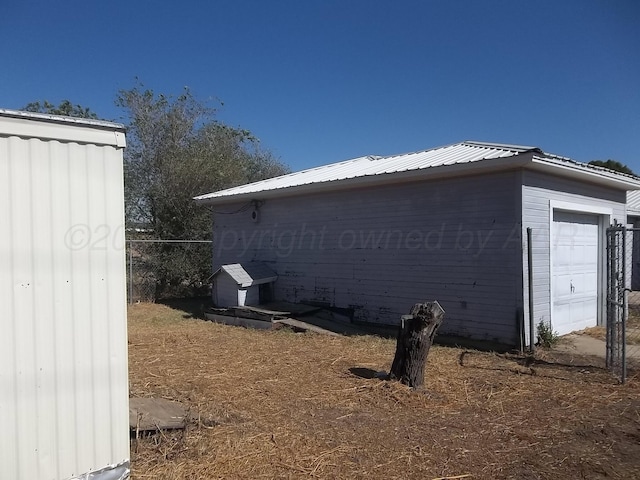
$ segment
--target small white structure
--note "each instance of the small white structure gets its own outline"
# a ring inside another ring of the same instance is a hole
[[[0,338],[0,477],[10,479],[124,479],[129,477],[128,385],[124,237],[123,168],[124,128],[120,125],[106,122],[20,112],[0,109],[0,320],[2,327]]]
[[[276,273],[263,264],[256,262],[242,264],[230,264],[221,266],[214,274],[214,302],[219,307],[227,307],[251,305],[258,305],[269,299],[271,284],[278,278]]]

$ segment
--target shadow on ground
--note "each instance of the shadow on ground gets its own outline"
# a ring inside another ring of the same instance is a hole
[[[185,318],[190,318],[205,319],[205,311],[213,305],[210,297],[206,296],[206,297],[183,298],[175,299],[166,299],[158,301],[157,303],[165,305],[171,308],[185,312],[183,316]]]
[[[361,367],[351,367],[349,369],[350,373],[358,377],[366,379],[371,379],[376,378],[383,379],[387,379],[388,375],[387,371],[377,371],[369,368]]]
[[[602,359],[593,356],[583,355],[572,355],[561,352],[555,352],[550,350],[538,349],[535,354],[482,352],[477,350],[466,350],[460,353],[459,360],[460,366],[467,368],[490,371],[499,371],[508,372],[519,375],[528,375],[562,380],[575,381],[577,374],[590,382],[608,384],[617,383],[616,379],[604,366]]]

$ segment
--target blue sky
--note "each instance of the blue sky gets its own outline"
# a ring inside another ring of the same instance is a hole
[[[380,155],[416,151],[468,139],[539,146],[546,151],[585,161],[610,158],[621,161],[640,174],[640,3],[635,0],[489,0],[485,1],[331,0],[239,0],[162,2],[141,0],[97,2],[82,0],[52,1],[4,0],[0,5],[0,108],[18,109],[32,101],[46,99],[56,104],[65,98],[93,109],[100,117],[123,122],[122,113],[113,103],[118,90],[134,87],[136,77],[158,93],[179,94],[186,85],[200,98],[217,98],[225,103],[218,115],[222,121],[251,130],[261,142],[295,170],[369,154]]]

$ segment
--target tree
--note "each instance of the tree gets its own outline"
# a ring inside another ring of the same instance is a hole
[[[27,104],[22,110],[30,112],[41,113],[53,115],[58,115],[89,119],[98,119],[97,115],[89,109],[78,104],[74,105],[68,100],[63,100],[57,107],[46,100],[45,99],[42,103],[38,101]]]
[[[396,380],[415,389],[421,388],[424,381],[424,371],[429,351],[435,337],[436,332],[443,320],[444,311],[438,302],[416,303],[412,308],[409,315],[403,316],[401,326],[398,332],[395,355],[389,375],[389,379]]]
[[[616,171],[627,174],[635,176],[635,173],[627,166],[617,161],[609,159],[608,161],[594,160],[589,162],[590,165],[598,166],[606,168],[610,170]]]
[[[120,91],[115,103],[126,110],[129,118],[125,156],[125,198],[126,218],[128,226],[143,225],[155,238],[169,240],[183,239],[198,240],[210,239],[212,230],[210,210],[195,204],[193,196],[287,173],[289,169],[269,152],[262,149],[258,141],[249,131],[226,125],[216,119],[216,108],[195,98],[187,88],[177,97],[164,96],[138,85],[131,89]],[[183,255],[188,272],[179,272],[170,252],[177,252],[178,246],[164,246],[148,256],[155,258],[154,274],[158,286],[156,297],[164,294],[178,283],[183,285],[187,274],[187,283],[198,284],[211,275],[211,262],[198,255]]]

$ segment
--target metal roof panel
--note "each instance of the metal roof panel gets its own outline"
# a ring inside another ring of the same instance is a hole
[[[522,153],[534,150],[539,151],[533,147],[523,147],[498,144],[494,145],[477,142],[464,142],[417,152],[384,156],[364,156],[336,163],[313,168],[216,192],[195,197],[199,201],[222,197],[226,197],[294,187],[298,186],[343,180],[376,175],[391,174],[415,170],[419,170],[449,165],[516,156]]]
[[[307,188],[328,188],[335,183],[344,184],[348,181],[373,181],[373,177],[380,176],[380,183],[396,180],[406,181],[411,179],[411,172],[424,172],[441,167],[462,166],[470,166],[475,163],[488,161],[487,167],[508,168],[513,157],[513,166],[524,166],[523,161],[536,163],[535,168],[551,168],[564,175],[572,175],[598,182],[604,182],[616,187],[640,188],[640,179],[569,159],[564,157],[546,153],[537,147],[466,141],[422,151],[384,156],[364,156],[345,161],[313,168],[224,190],[195,197],[196,201],[203,203],[220,203],[225,199],[244,198],[266,192],[273,196],[278,195],[279,190]]]
[[[277,274],[264,264],[259,262],[249,262],[251,263],[239,264],[240,263],[232,264],[222,265],[219,270],[214,273],[214,276],[222,271],[226,273],[241,287],[247,287],[275,281],[277,278]]]

